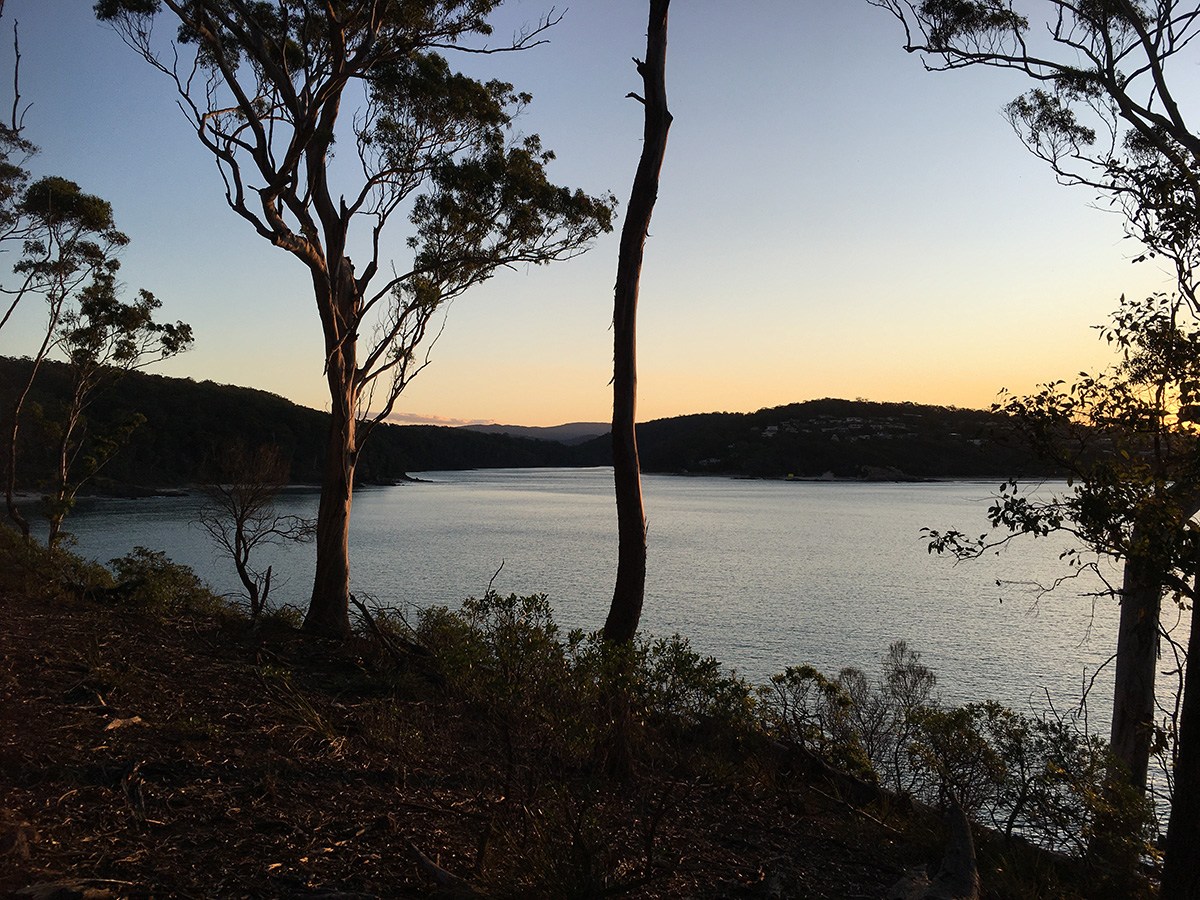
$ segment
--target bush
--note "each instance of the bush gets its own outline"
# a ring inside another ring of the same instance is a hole
[[[96,563],[86,561],[60,547],[51,548],[24,538],[9,526],[0,523],[0,589],[9,594],[37,601],[44,601],[71,596],[86,596],[112,587],[112,575],[103,567]]]
[[[125,601],[155,613],[165,615],[186,611],[193,611],[205,613],[228,612],[228,606],[207,587],[189,567],[174,563],[164,553],[137,546],[131,553],[109,562],[118,583],[117,589]]]
[[[703,656],[693,649],[687,639],[676,634],[668,638],[655,640],[643,646],[636,657],[642,664],[641,682],[647,710],[675,726],[693,730],[698,729],[712,736],[723,732],[729,735],[749,730],[752,724],[752,687],[734,673],[726,673],[718,660],[710,656]]]
[[[854,703],[842,684],[828,679],[812,666],[791,667],[771,678],[769,684],[758,689],[761,719],[770,734],[780,739],[804,747],[832,766],[869,780],[876,780],[876,775],[852,718]]]
[[[859,669],[845,669],[832,681],[811,667],[790,667],[759,691],[761,724],[770,734],[810,749],[831,764],[860,776],[865,764],[884,787],[937,806],[956,800],[968,813],[1010,839],[1017,835],[1044,849],[1066,853],[1098,867],[1121,892],[1132,889],[1120,877],[1136,878],[1139,861],[1148,853],[1153,821],[1149,801],[1127,786],[1103,740],[1050,713],[1024,716],[991,701],[946,709],[931,695],[937,678],[903,642],[895,642],[884,657],[880,680],[871,683]]]

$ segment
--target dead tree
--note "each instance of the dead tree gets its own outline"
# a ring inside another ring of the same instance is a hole
[[[631,193],[629,208],[622,230],[614,302],[614,396],[612,430],[613,462],[619,539],[617,576],[613,599],[603,632],[606,639],[613,642],[630,642],[637,630],[644,599],[646,568],[646,528],[635,427],[637,381],[636,368],[636,314],[645,241],[658,192],[659,178],[672,117],[668,109],[665,85],[665,68],[669,0],[650,0],[646,61],[634,60],[644,85],[644,97],[631,92],[628,96],[642,103],[645,111],[644,142]]]

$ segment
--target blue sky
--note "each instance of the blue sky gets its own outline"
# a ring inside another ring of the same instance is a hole
[[[999,109],[1026,86],[1017,76],[991,71],[930,74],[902,50],[897,23],[862,0],[689,0],[672,8],[667,79],[674,121],[643,273],[640,320],[640,419],[713,410],[746,410],[828,395],[986,407],[1001,386],[1019,391],[1102,364],[1107,356],[1089,326],[1103,322],[1121,295],[1169,289],[1170,279],[1152,264],[1130,264],[1138,250],[1087,190],[1062,188],[1013,136]],[[122,269],[128,288],[148,287],[164,301],[163,315],[194,324],[196,349],[159,369],[167,374],[256,386],[323,409],[320,326],[301,265],[261,240],[223,205],[217,172],[174,104],[171,86],[90,16],[91,0],[8,0],[0,32],[20,21],[28,136],[43,148],[32,169],[66,176],[113,202],[120,225],[132,238]],[[415,418],[541,424],[605,419],[610,415],[611,309],[618,237],[614,232],[581,259],[546,268],[506,272],[454,303],[432,364],[400,399],[396,409]],[[552,178],[594,193],[611,190],[625,203],[640,150],[641,108],[623,95],[641,87],[630,58],[644,53],[645,4],[639,0],[576,0],[544,45],[526,53],[461,59],[473,72],[511,81],[536,99],[519,124],[557,152]],[[498,38],[549,11],[543,0],[509,0],[496,21]],[[0,354],[28,353],[40,310],[32,307],[0,335]],[[392,230],[398,260],[404,261],[404,222]],[[11,63],[11,39],[0,39],[0,72]],[[1196,83],[1200,69],[1175,72]]]

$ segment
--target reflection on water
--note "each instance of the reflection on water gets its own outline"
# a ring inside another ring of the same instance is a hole
[[[942,695],[955,702],[992,698],[1020,708],[1043,705],[1047,691],[1059,707],[1070,706],[1099,669],[1091,701],[1093,716],[1107,720],[1112,668],[1102,669],[1115,643],[1116,603],[1095,595],[1099,581],[1078,579],[1039,599],[1030,582],[1049,583],[1064,571],[1058,557],[1068,539],[1030,540],[999,556],[959,565],[927,554],[919,532],[925,526],[983,533],[990,483],[884,484],[779,482],[650,476],[645,478],[650,559],[643,629],[656,634],[683,633],[695,646],[760,681],[789,664],[810,663],[830,673],[850,664],[873,672],[889,642],[905,638],[938,673]],[[607,611],[615,572],[616,526],[608,468],[423,473],[423,482],[357,492],[352,529],[353,590],[389,605],[453,604],[484,591],[493,575],[498,592],[548,593],[561,625],[599,628]],[[174,560],[192,566],[220,590],[235,591],[237,581],[194,522],[202,499],[193,497],[87,501],[69,521],[83,554],[106,561],[138,545],[165,550]],[[277,600],[304,604],[312,573],[312,548],[271,548],[259,563],[275,565]],[[280,501],[281,512],[314,516],[318,497],[311,491],[288,491]]]

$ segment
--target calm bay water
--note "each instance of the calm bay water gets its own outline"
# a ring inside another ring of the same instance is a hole
[[[1084,684],[1095,677],[1090,714],[1104,722],[1110,713],[1111,667],[1103,668],[1114,647],[1117,606],[1111,598],[1087,596],[1101,588],[1097,578],[1076,579],[1041,597],[1032,582],[1050,583],[1065,570],[1057,555],[1069,545],[1066,537],[1020,543],[1003,554],[957,565],[926,553],[919,529],[956,527],[971,535],[986,531],[987,496],[996,485],[972,483],[886,484],[759,481],[652,476],[644,478],[650,557],[643,630],[662,636],[676,631],[757,682],[791,664],[810,663],[829,673],[851,664],[873,673],[890,641],[906,639],[938,673],[941,695],[955,703],[994,698],[1018,708],[1043,707],[1047,691],[1061,709],[1077,702]],[[599,628],[607,611],[615,570],[616,543],[610,469],[555,469],[420,473],[423,482],[357,492],[352,527],[353,589],[387,606],[457,605],[465,596],[482,594],[495,572],[496,591],[548,594],[563,627]],[[217,557],[195,521],[203,498],[191,497],[86,501],[68,521],[83,555],[105,561],[140,545],[163,550],[174,560],[192,566],[218,590],[235,591],[231,565]],[[311,582],[312,548],[269,548],[259,563],[275,565],[275,600],[303,605]],[[312,516],[317,508],[315,491],[288,491],[281,499],[279,511]]]

